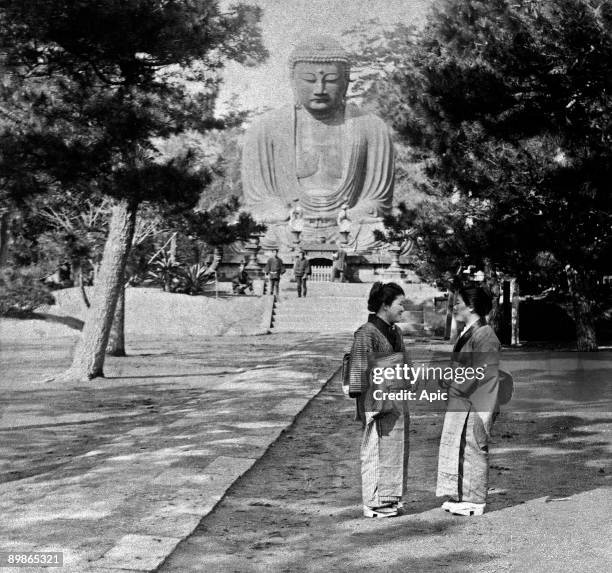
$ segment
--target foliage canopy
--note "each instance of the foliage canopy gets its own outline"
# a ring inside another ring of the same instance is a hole
[[[524,277],[536,268],[558,278],[567,265],[584,275],[608,271],[612,252],[612,206],[610,190],[612,167],[612,2],[599,0],[513,1],[444,0],[436,5],[424,29],[414,38],[406,38],[408,57],[394,67],[381,91],[380,109],[414,151],[414,157],[425,162],[430,195],[445,199],[446,230],[432,234],[437,237],[430,245],[434,255],[443,251],[443,264],[490,260],[502,270]]]

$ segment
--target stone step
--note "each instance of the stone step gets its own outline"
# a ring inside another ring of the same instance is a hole
[[[354,296],[363,298],[365,304],[372,285],[371,283],[349,283],[327,282],[308,282],[308,291],[309,295],[324,296]],[[408,300],[415,304],[422,304],[427,301],[429,301],[442,294],[438,289],[427,284],[418,283],[401,283],[400,285],[403,289]],[[288,281],[281,281],[281,292],[296,292],[296,284]]]
[[[287,311],[305,313],[311,312],[315,314],[325,314],[328,312],[335,312],[339,313],[349,309],[354,312],[367,315],[368,313],[367,307],[363,303],[363,301],[347,301],[327,302],[319,304],[314,302],[310,303],[290,303],[285,301],[277,302],[275,308],[278,311],[283,312]],[[405,313],[419,314],[423,312],[423,308],[417,307],[411,307],[404,310]]]
[[[362,321],[358,321],[352,324],[324,323],[292,322],[283,323],[273,327],[273,332],[354,332],[362,323]],[[416,324],[415,325],[403,323],[399,325],[405,335],[411,335],[424,336],[426,332],[422,325]]]
[[[281,299],[277,303],[277,308],[284,308],[288,306],[294,309],[312,309],[320,311],[324,310],[346,308],[353,308],[367,313],[367,303],[364,299],[353,297],[319,297],[309,296],[302,298],[290,298],[281,295]],[[421,305],[407,305],[407,310],[414,311],[421,311]]]
[[[318,283],[308,282],[308,296],[304,299],[297,299],[297,286],[295,282],[291,282],[287,279],[282,279],[280,285],[280,294],[281,304],[287,300],[308,301],[313,299],[330,300],[336,301],[342,298],[357,299],[362,308],[366,308],[368,295],[372,285],[368,283],[342,283],[324,282]],[[434,298],[439,297],[442,293],[435,288],[425,284],[401,283],[406,295],[407,303],[414,308],[433,305]],[[255,279],[254,284],[255,293],[259,295],[263,290],[263,281]],[[224,293],[226,289],[231,290],[231,283],[219,283],[220,292]],[[301,304],[309,304],[305,302]]]
[[[290,324],[305,324],[315,326],[337,325],[356,327],[364,323],[368,317],[356,316],[352,318],[346,318],[337,320],[332,318],[326,319],[308,317],[290,316],[274,316],[272,322],[273,328],[281,329]],[[412,318],[404,319],[399,324],[416,329],[424,329],[424,323],[421,316]]]
[[[372,285],[345,283],[316,283],[309,286],[308,297],[299,298],[287,289],[281,291],[280,299],[276,301],[272,321],[273,332],[353,332],[367,320],[367,294]],[[405,333],[424,334],[424,313],[422,305],[413,305],[404,312],[400,326]]]
[[[316,330],[317,327],[330,326],[352,327],[356,328],[366,321],[363,319],[334,321],[330,320],[323,321],[317,320],[304,320],[285,318],[286,319],[274,320],[273,324],[275,328],[283,328],[289,325],[305,325],[312,326]]]
[[[294,323],[305,322],[315,324],[352,324],[356,322],[361,324],[367,320],[367,315],[361,314],[342,316],[310,316],[286,314],[276,315],[272,316],[274,324],[285,323],[289,322]],[[415,314],[410,316],[403,316],[399,322],[403,324],[423,324],[423,314]]]
[[[310,320],[314,319],[319,320],[327,320],[334,321],[341,320],[345,317],[362,317],[366,320],[368,313],[362,308],[346,307],[340,305],[328,308],[316,307],[275,307],[274,314],[275,317],[291,317]],[[422,320],[423,316],[423,309],[413,309],[405,311],[402,316],[402,321],[409,321]]]
[[[346,297],[331,297],[327,300],[314,298],[310,299],[293,299],[277,302],[272,321],[273,332],[353,332],[367,320],[368,313],[364,307],[363,300]],[[400,326],[405,333],[416,334],[424,334],[424,314],[422,309],[412,309],[404,312]]]

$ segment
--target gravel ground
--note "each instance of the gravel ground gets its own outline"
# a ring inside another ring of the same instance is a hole
[[[611,522],[608,509],[610,465],[609,433],[612,427],[612,417],[600,411],[575,411],[570,415],[548,409],[539,413],[504,413],[498,421],[492,450],[489,504],[485,515],[474,519],[450,516],[439,509],[440,501],[434,496],[438,441],[443,417],[437,412],[414,410],[411,421],[411,457],[406,515],[390,520],[369,520],[361,517],[358,455],[361,430],[352,419],[353,404],[342,396],[335,379],[313,400],[294,424],[253,468],[235,484],[213,513],[203,520],[192,536],[182,543],[159,571],[170,572],[230,572],[383,571],[387,572],[426,571],[604,571],[612,560],[608,541]]]

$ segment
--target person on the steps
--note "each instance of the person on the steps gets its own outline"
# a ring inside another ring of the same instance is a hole
[[[406,487],[408,460],[409,414],[406,400],[392,400],[384,395],[410,389],[410,380],[399,379],[382,381],[376,376],[385,368],[406,364],[410,362],[404,346],[402,332],[396,325],[404,311],[404,290],[395,283],[377,283],[372,286],[368,301],[369,318],[367,322],[356,330],[350,355],[349,378],[349,395],[357,400],[357,419],[361,420],[364,430],[361,448],[362,496],[364,516],[382,518],[396,516],[402,507],[402,497],[405,493]]]
[[[278,297],[279,293],[279,287],[280,277],[285,271],[282,259],[278,255],[278,249],[272,251],[273,255],[268,260],[264,268],[264,274],[270,285],[270,294]]]
[[[307,280],[311,272],[308,259],[306,259],[304,251],[300,251],[299,255],[296,259],[294,263],[293,273],[297,284],[297,291],[298,297],[302,296],[306,297],[307,293]]]

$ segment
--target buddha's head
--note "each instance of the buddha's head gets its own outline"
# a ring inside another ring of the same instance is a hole
[[[325,36],[320,36],[307,39],[297,44],[289,59],[290,76],[296,104],[301,106],[314,115],[324,117],[332,114],[344,105],[344,100],[349,81],[350,67],[349,55],[335,39]]]

